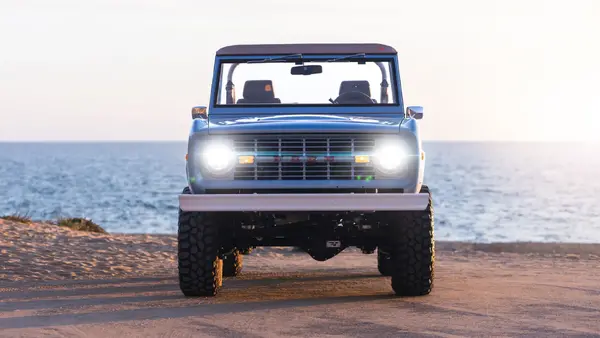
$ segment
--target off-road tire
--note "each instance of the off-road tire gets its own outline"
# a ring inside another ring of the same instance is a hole
[[[379,247],[377,250],[377,264],[378,270],[382,276],[391,276],[392,274],[393,268],[393,264],[391,258],[391,257],[388,252],[383,252]]]
[[[422,211],[399,212],[395,213],[397,218],[392,224],[391,248],[393,269],[391,283],[396,296],[420,296],[427,295],[433,290],[435,259],[434,224],[434,213],[430,191],[427,186],[423,186],[420,192],[429,194],[429,202],[426,209]]]
[[[192,297],[215,296],[222,283],[222,265],[218,257],[219,244],[218,237],[218,227],[212,214],[203,212],[183,212],[180,208],[179,212],[178,231],[178,258],[179,280],[180,289],[185,296]],[[189,188],[185,188],[182,194],[190,194]]]
[[[234,251],[223,258],[223,277],[233,277],[237,276],[241,273],[243,266],[243,256],[241,252],[236,249]]]

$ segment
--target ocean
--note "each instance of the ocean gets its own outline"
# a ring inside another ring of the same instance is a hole
[[[433,193],[436,223],[435,236],[437,240],[451,240],[477,242],[538,241],[543,242],[600,242],[600,165],[600,146],[590,144],[544,143],[446,142],[425,142],[426,160],[425,182]],[[35,219],[54,219],[60,217],[88,217],[110,232],[131,233],[175,233],[177,220],[177,195],[185,185],[185,142],[124,142],[120,143],[0,143],[0,215],[17,213],[29,215]]]

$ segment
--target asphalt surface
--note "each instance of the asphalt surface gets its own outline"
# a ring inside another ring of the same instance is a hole
[[[193,299],[183,297],[180,293],[175,275],[123,279],[43,282],[32,284],[0,284],[0,337],[284,337],[376,337],[535,336],[539,337],[600,336],[600,260],[562,255],[533,256],[520,253],[462,253],[439,251],[434,291],[428,297],[400,298],[392,296],[389,278],[380,276],[375,267],[375,255],[364,255],[354,252],[344,253],[325,263],[315,262],[305,255],[293,254],[265,254],[246,257],[246,266],[242,277],[225,279],[223,288],[217,297]]]

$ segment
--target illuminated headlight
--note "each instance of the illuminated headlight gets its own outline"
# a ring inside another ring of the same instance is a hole
[[[234,151],[231,146],[223,143],[214,143],[207,145],[202,154],[202,164],[211,174],[216,175],[220,175],[228,173],[233,167],[235,162],[235,155]]]
[[[389,143],[384,143],[377,146],[374,158],[378,169],[385,174],[395,174],[402,170],[406,160],[407,152],[403,145],[395,142],[387,142]]]

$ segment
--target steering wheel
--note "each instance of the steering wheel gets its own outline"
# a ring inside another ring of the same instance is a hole
[[[358,91],[349,91],[351,92],[346,92],[340,95],[334,100],[331,102],[334,104],[342,104],[344,103],[349,104],[373,104],[373,100],[367,95],[362,92]]]

